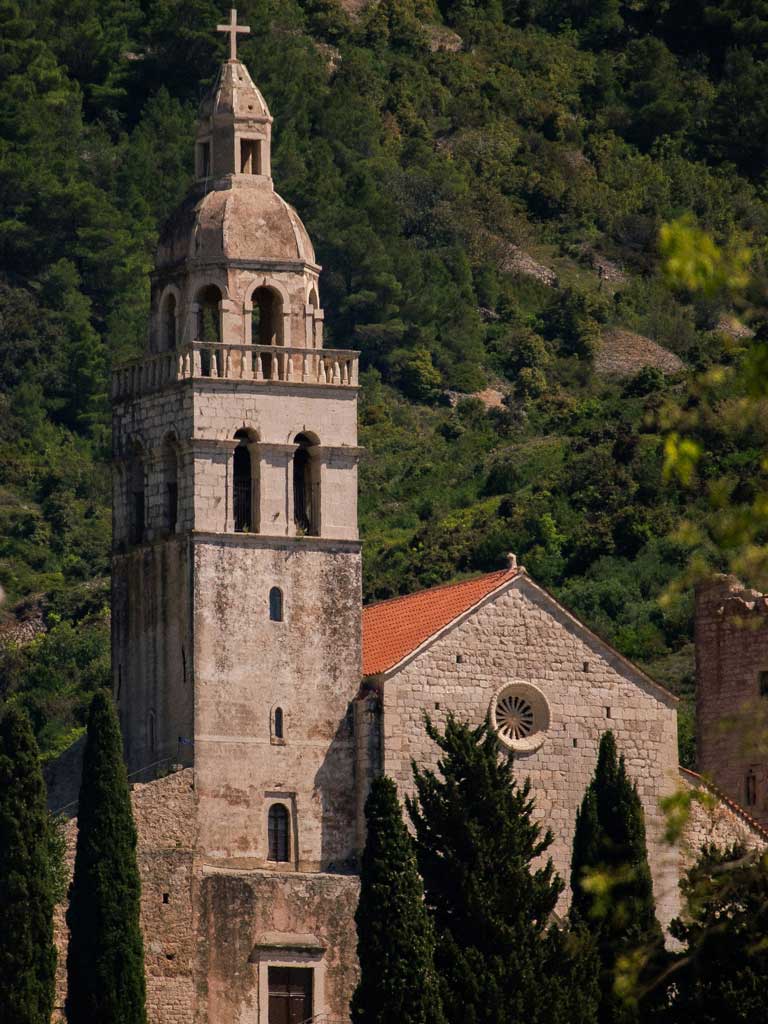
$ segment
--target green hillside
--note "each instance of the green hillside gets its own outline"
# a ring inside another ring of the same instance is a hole
[[[739,361],[739,345],[723,331],[726,300],[671,292],[660,273],[659,226],[689,212],[717,238],[765,238],[768,113],[768,3],[763,0],[383,0],[353,17],[335,0],[243,0],[239,15],[254,31],[239,49],[275,115],[274,175],[277,188],[304,218],[322,263],[328,342],[363,352],[361,515],[367,598],[384,597],[499,565],[508,550],[604,637],[688,699],[692,688],[691,595],[662,608],[657,598],[686,562],[687,549],[672,536],[682,517],[705,522],[706,479],[692,492],[662,481],[664,405],[698,402],[693,376],[716,361]],[[195,110],[225,51],[214,30],[226,11],[204,0],[0,0],[0,582],[7,592],[6,621],[42,618],[46,629],[31,645],[0,651],[0,700],[14,694],[29,708],[45,752],[56,753],[77,733],[89,693],[108,679],[109,377],[111,365],[142,348],[148,307],[148,281],[158,229],[190,184]],[[733,416],[713,416],[704,426],[712,468],[745,501],[762,474],[759,439]],[[664,347],[644,370],[636,358],[644,337]],[[608,359],[625,366],[621,378],[598,372]],[[683,729],[683,755],[692,756],[690,728]]]

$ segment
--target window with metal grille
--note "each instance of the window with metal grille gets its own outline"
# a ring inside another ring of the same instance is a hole
[[[281,804],[275,804],[269,809],[268,822],[268,860],[276,862],[289,862],[290,851],[289,832],[289,814],[287,808]]]
[[[234,458],[234,485],[233,490],[234,510],[234,528],[236,532],[249,532],[252,528],[252,491],[251,458],[248,446],[240,445],[235,449]]]

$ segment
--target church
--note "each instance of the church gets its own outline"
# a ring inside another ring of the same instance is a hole
[[[113,383],[113,687],[121,723],[138,827],[149,1012],[151,1024],[337,1024],[349,1020],[348,1005],[356,980],[357,869],[365,838],[364,805],[372,777],[384,771],[408,794],[412,762],[434,766],[437,752],[423,729],[425,712],[439,725],[450,712],[475,724],[488,719],[522,778],[531,777],[538,819],[556,835],[551,856],[567,879],[575,813],[593,772],[600,735],[612,728],[644,803],[658,913],[665,925],[679,910],[677,882],[686,857],[707,837],[767,843],[768,831],[726,797],[712,810],[695,807],[683,847],[667,845],[660,801],[683,785],[702,788],[705,782],[677,766],[676,699],[591,632],[533,580],[513,557],[497,572],[362,608],[357,508],[358,354],[324,346],[319,264],[298,213],[275,192],[270,167],[272,120],[267,103],[236,54],[237,18],[232,11],[229,57],[201,106],[195,141],[195,185],[162,232],[151,282],[151,318],[144,357],[115,371]]]

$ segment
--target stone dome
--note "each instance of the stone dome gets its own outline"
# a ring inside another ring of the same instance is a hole
[[[166,224],[161,234],[156,263],[158,269],[190,259],[208,261],[225,260],[261,260],[300,261],[315,265],[315,253],[309,236],[296,211],[275,192],[270,181],[235,177],[227,182],[228,187],[215,189],[202,195],[199,190],[190,194]]]

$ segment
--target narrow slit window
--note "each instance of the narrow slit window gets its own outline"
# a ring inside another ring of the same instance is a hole
[[[284,739],[284,731],[283,712],[282,708],[277,707],[274,712],[274,737],[277,739]]]
[[[757,778],[751,770],[746,776],[745,785],[745,802],[747,806],[754,806],[757,802]]]
[[[289,861],[290,850],[289,833],[289,816],[287,808],[281,804],[275,804],[269,809],[268,824],[268,846],[269,852],[268,859],[273,862],[284,863]]]
[[[274,587],[270,589],[269,598],[269,616],[271,621],[282,622],[284,617],[283,600],[283,594],[279,587]]]
[[[763,698],[768,697],[768,671],[759,671],[758,678],[758,683],[759,695]]]

